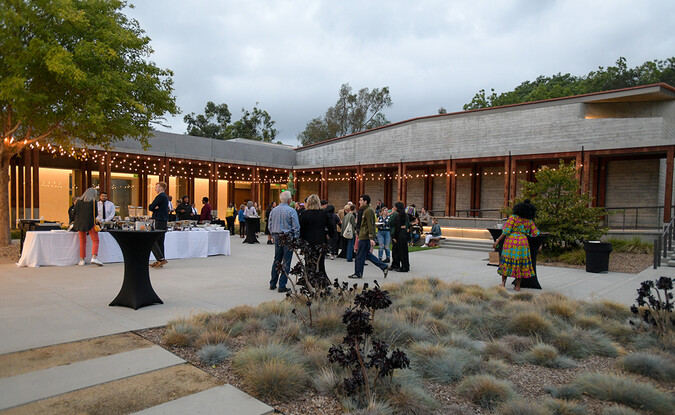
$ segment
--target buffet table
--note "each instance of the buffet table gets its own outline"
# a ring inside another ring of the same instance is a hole
[[[30,267],[49,266],[66,266],[78,264],[79,256],[79,241],[77,232],[59,231],[46,232],[28,231],[26,237],[23,252],[17,265]],[[191,231],[174,231],[165,233],[165,256],[168,260],[181,258],[204,257],[215,255],[230,255],[230,235],[228,230],[193,230]],[[98,259],[104,263],[120,262],[124,261],[121,249],[118,244],[108,232],[99,232],[99,248]],[[91,257],[91,240],[87,235],[87,263]],[[151,253],[150,259],[155,260]]]

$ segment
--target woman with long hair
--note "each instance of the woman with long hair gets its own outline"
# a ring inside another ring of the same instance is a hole
[[[300,238],[308,242],[310,246],[316,249],[321,245],[328,243],[328,238],[334,235],[335,229],[325,210],[321,208],[321,201],[317,194],[312,194],[307,199],[303,213],[299,216],[300,232]],[[327,277],[325,269],[325,255],[322,253],[318,259],[319,263],[319,271],[321,275]]]
[[[78,232],[79,240],[79,255],[80,259],[78,265],[82,266],[85,265],[86,249],[86,236],[88,233],[92,240],[92,258],[91,263],[100,266],[104,265],[97,258],[99,247],[99,243],[98,232],[94,229],[95,225],[95,219],[97,215],[97,190],[93,188],[88,188],[77,201],[74,208],[75,216],[73,230]]]
[[[515,290],[520,291],[521,282],[523,278],[529,278],[535,274],[532,264],[527,236],[536,236],[540,233],[533,221],[536,214],[536,207],[530,203],[529,198],[523,202],[517,203],[513,208],[512,214],[502,228],[502,235],[494,242],[493,246],[496,250],[500,242],[504,241],[499,263],[498,274],[502,276],[501,287],[505,287],[507,278],[511,277],[516,279],[516,285]]]

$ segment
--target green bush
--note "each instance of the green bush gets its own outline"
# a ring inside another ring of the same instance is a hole
[[[638,409],[647,410],[658,415],[666,415],[671,414],[675,411],[675,407],[672,396],[659,391],[650,384],[635,382],[629,379],[609,374],[593,373],[587,373],[579,376],[571,383],[577,387],[585,394],[597,399],[614,402],[620,404],[626,405]]]
[[[672,382],[675,381],[675,365],[672,360],[667,359],[658,355],[642,352],[638,352],[627,355],[621,358],[618,363],[619,367],[626,371],[639,374],[656,380]]]
[[[479,405],[484,408],[489,409],[493,409],[501,404],[511,400],[517,396],[511,383],[507,381],[498,379],[490,375],[474,375],[466,378],[460,383],[457,389],[458,393],[472,402]]]

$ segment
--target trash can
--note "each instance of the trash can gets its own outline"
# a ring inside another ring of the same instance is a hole
[[[586,271],[594,273],[604,273],[608,272],[609,264],[609,257],[612,250],[612,246],[610,242],[592,241],[586,241],[584,244],[584,249],[586,253]]]

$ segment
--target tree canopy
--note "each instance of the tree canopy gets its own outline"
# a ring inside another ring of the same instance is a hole
[[[153,124],[161,122],[165,114],[179,114],[173,94],[172,72],[145,60],[151,55],[150,38],[146,36],[136,20],[127,18],[122,11],[128,4],[120,0],[3,0],[0,9],[0,122],[3,130],[0,145],[0,245],[9,243],[8,160],[28,146],[37,142],[68,146],[75,144],[107,146],[126,137],[135,138],[146,144]]]
[[[476,93],[470,102],[464,105],[464,110],[476,109],[535,101],[625,88],[662,82],[675,86],[675,56],[664,60],[658,60],[648,61],[634,68],[628,68],[624,57],[620,57],[613,66],[605,68],[599,67],[597,71],[591,71],[587,75],[577,76],[559,73],[551,76],[540,76],[534,81],[526,81],[517,86],[514,90],[498,94],[492,88],[489,96],[483,88]]]
[[[259,108],[257,102],[252,111],[249,111],[242,107],[242,117],[237,121],[231,123],[232,115],[226,103],[218,105],[211,101],[208,101],[205,107],[204,114],[200,114],[190,113],[184,117],[184,121],[187,125],[187,134],[195,136],[208,137],[216,139],[226,140],[236,138],[245,138],[259,141],[272,142],[276,137],[279,131],[273,128],[275,122],[267,112]]]
[[[326,111],[324,116],[315,118],[308,122],[305,129],[297,137],[303,146],[327,140],[332,138],[339,137],[389,124],[389,122],[383,113],[383,109],[393,106],[388,87],[375,88],[371,91],[367,88],[363,88],[356,93],[352,93],[352,87],[347,83],[341,86],[337,103]]]

